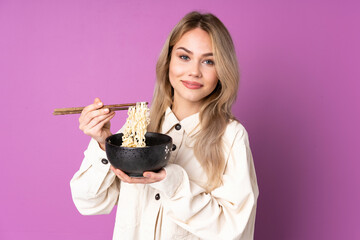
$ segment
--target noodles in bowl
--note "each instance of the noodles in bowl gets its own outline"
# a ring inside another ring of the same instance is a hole
[[[107,158],[114,167],[123,171],[131,177],[142,177],[144,171],[157,171],[164,167],[169,162],[172,146],[172,139],[170,136],[163,134],[150,132],[146,132],[147,125],[149,124],[149,112],[147,106],[141,103],[136,105],[133,109],[129,109],[128,114],[129,116],[125,124],[124,133],[117,133],[107,138],[105,142]]]
[[[149,109],[146,102],[140,102],[133,106],[129,107],[128,112],[128,117],[126,121],[122,144],[123,147],[142,147],[146,146],[145,135],[147,131],[147,127],[150,122],[149,113]]]

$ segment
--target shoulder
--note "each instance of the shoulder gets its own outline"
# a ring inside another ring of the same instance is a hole
[[[239,141],[248,144],[248,134],[245,128],[239,121],[235,120],[231,120],[228,124],[225,131],[224,136],[224,141],[229,143],[233,143],[235,141]]]

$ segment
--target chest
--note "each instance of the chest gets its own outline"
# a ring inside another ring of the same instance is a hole
[[[201,186],[205,186],[207,182],[207,177],[201,165],[197,159],[194,151],[195,137],[189,135],[184,131],[174,129],[167,133],[173,140],[173,147],[169,163],[180,165],[186,171],[188,175],[190,180],[193,181]]]

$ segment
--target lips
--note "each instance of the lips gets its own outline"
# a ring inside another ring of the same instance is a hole
[[[191,81],[185,81],[183,80],[181,81],[184,86],[189,89],[198,89],[202,87],[203,85],[197,82]]]

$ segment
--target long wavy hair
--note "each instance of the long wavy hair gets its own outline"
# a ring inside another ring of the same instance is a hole
[[[216,73],[219,80],[215,89],[205,100],[199,112],[201,130],[195,137],[194,152],[197,159],[200,163],[207,175],[208,179],[208,184],[205,188],[209,192],[222,184],[222,178],[225,166],[225,159],[222,138],[228,124],[234,117],[231,112],[231,107],[236,99],[239,82],[239,75],[238,64],[233,42],[229,32],[223,24],[217,17],[210,13],[204,14],[197,12],[190,12],[180,20],[180,21],[173,29],[167,39],[160,54],[156,67],[156,71],[157,81],[155,87],[151,108],[149,131],[160,132],[166,109],[172,105],[174,91],[170,83],[169,76],[169,66],[173,47],[185,33],[196,28],[200,28],[208,33],[212,42]]]

